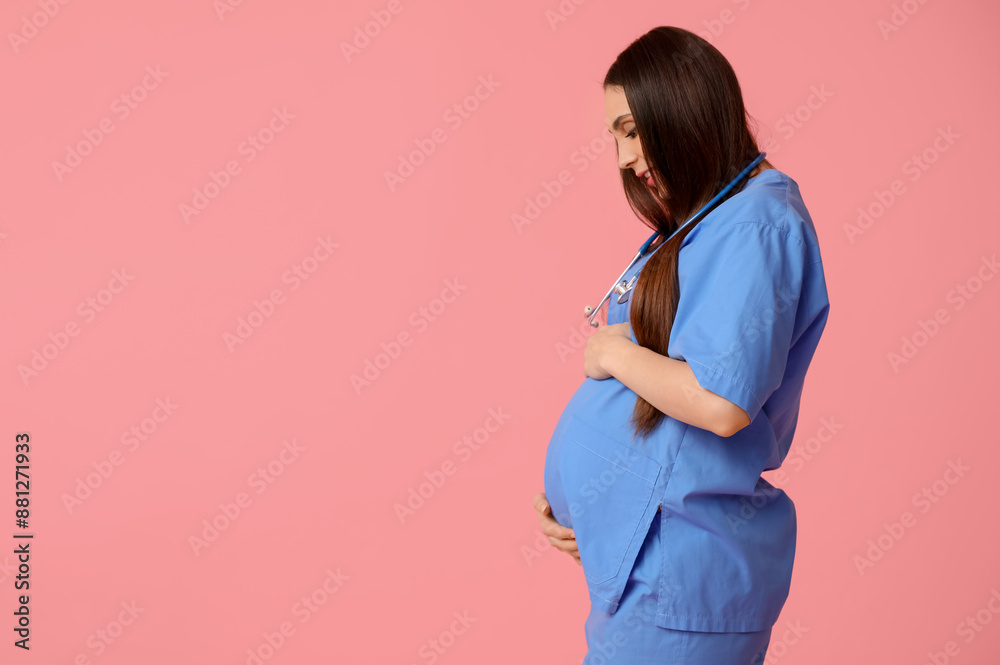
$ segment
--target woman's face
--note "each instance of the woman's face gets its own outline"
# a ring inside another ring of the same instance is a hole
[[[656,180],[644,157],[635,122],[632,116],[623,88],[617,86],[605,87],[605,103],[607,127],[616,141],[618,157],[618,164],[621,169],[632,169],[636,175],[662,197],[664,191],[656,184]]]

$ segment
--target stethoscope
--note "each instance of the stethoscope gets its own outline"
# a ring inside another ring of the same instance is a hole
[[[596,308],[585,307],[585,316],[589,316],[589,322],[592,327],[597,327],[598,323],[593,320],[604,303],[614,293],[618,294],[617,303],[622,304],[628,301],[630,293],[638,276],[638,273],[626,282],[624,277],[636,262],[644,255],[659,233],[655,232],[652,236],[643,243],[638,252],[601,301]],[[767,153],[763,152],[753,161],[701,209],[686,222],[676,229],[664,242],[668,241],[682,229],[702,215],[705,211],[713,206],[722,198],[740,181],[761,162],[765,159]]]

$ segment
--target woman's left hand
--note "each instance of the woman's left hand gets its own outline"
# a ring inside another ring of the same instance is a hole
[[[623,341],[632,343],[630,323],[626,322],[618,324],[604,325],[595,333],[588,338],[585,349],[585,356],[584,371],[586,376],[592,378],[600,380],[609,378],[613,376],[605,370],[605,364],[607,359]]]

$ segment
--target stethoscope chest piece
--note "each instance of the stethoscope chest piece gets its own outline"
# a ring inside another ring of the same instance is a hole
[[[628,281],[623,280],[615,286],[614,290],[619,296],[617,300],[618,304],[623,304],[629,300],[630,293],[633,287],[637,277],[637,274]]]

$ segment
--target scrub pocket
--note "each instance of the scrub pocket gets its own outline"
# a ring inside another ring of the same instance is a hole
[[[637,450],[602,433],[575,416],[571,416],[563,433],[564,439],[558,465],[575,534],[585,577],[592,592],[615,606],[621,591],[616,584],[605,584],[619,576],[627,556],[631,565],[648,531],[656,506],[652,506],[654,487],[661,471],[660,464]]]

